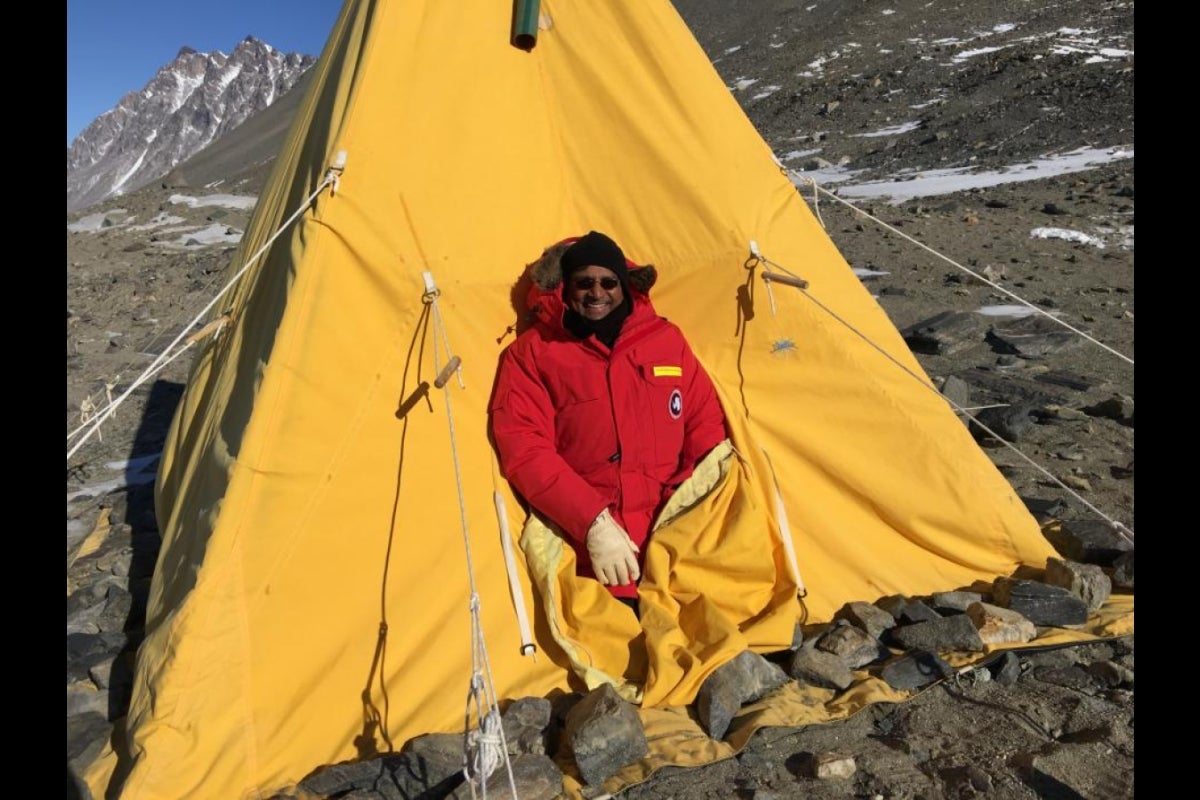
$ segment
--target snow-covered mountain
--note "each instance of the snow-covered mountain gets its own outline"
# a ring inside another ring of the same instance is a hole
[[[315,61],[315,56],[281,52],[253,37],[247,37],[228,55],[219,51],[200,53],[186,46],[140,90],[126,94],[113,109],[97,117],[73,142],[67,153],[67,212],[83,209],[111,196],[125,194],[162,177],[179,164],[287,93]]]

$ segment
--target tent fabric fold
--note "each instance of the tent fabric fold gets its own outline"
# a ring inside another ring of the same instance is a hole
[[[647,706],[686,705],[693,701],[705,677],[743,651],[778,652],[791,645],[800,615],[796,584],[779,558],[778,529],[772,529],[765,504],[753,500],[747,485],[749,474],[728,440],[707,455],[667,504],[647,545],[644,573],[639,586],[640,621],[595,580],[575,576],[575,555],[562,536],[536,514],[530,514],[520,542],[556,641],[587,692],[607,682],[626,700]]]

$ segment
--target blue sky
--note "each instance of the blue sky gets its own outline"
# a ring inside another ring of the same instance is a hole
[[[115,106],[125,93],[141,89],[185,45],[201,52],[221,51],[227,53],[250,34],[281,51],[319,55],[341,7],[340,0],[121,0],[67,0],[67,146],[96,117]]]

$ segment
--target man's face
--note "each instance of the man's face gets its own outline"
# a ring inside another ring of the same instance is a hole
[[[569,306],[582,317],[594,321],[602,319],[623,303],[623,290],[619,281],[614,272],[605,267],[592,265],[571,274],[567,294]]]

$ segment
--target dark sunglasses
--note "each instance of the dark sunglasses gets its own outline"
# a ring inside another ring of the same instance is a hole
[[[602,289],[609,291],[616,289],[620,283],[619,279],[612,277],[604,277],[600,278],[590,277],[580,277],[573,280],[573,286],[576,290],[585,291],[591,290],[595,285],[598,282]]]

